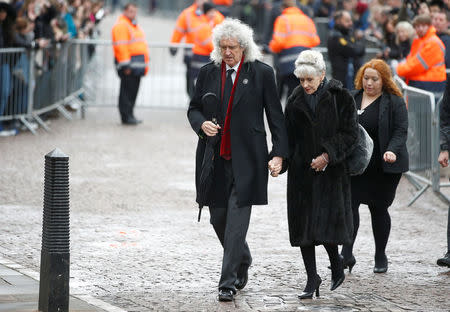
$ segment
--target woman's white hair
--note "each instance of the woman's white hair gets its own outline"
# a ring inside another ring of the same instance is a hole
[[[399,30],[405,30],[408,34],[409,40],[411,44],[416,34],[415,30],[413,26],[413,25],[406,21],[401,21],[396,25],[395,30],[396,36],[395,40],[396,44],[397,44],[401,43],[399,41],[398,34]]]
[[[325,62],[323,56],[320,52],[312,50],[303,50],[299,55],[295,62],[295,66],[294,75],[298,78],[309,76],[315,76],[313,77],[319,76],[325,73],[326,69]]]
[[[220,41],[224,39],[236,39],[241,47],[244,48],[244,52],[245,56],[244,62],[252,62],[262,57],[261,53],[253,38],[253,30],[247,25],[237,19],[230,18],[226,18],[222,23],[216,26],[213,30],[212,39],[214,48],[210,55],[211,60],[212,60],[217,64],[222,64],[222,56],[220,48]]]

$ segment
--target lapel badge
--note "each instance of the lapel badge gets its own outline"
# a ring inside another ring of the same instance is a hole
[[[244,85],[248,84],[248,79],[244,79],[243,82]]]

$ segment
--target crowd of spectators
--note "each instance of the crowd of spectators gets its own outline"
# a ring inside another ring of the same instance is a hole
[[[45,47],[52,43],[58,43],[66,41],[71,38],[89,38],[95,36],[95,25],[105,16],[104,3],[102,0],[96,2],[89,0],[14,0],[10,3],[0,2],[0,48],[11,47]]]
[[[383,51],[377,56],[387,61],[394,60],[400,61],[406,58],[412,42],[416,35],[412,22],[416,15],[427,14],[431,16],[433,25],[436,29],[438,35],[447,48],[450,44],[450,33],[448,29],[450,0],[444,0],[311,0],[298,0],[297,5],[305,14],[317,21],[317,18],[328,18],[320,21],[328,23],[328,28],[332,30],[334,23],[333,18],[335,11],[344,10],[350,12],[353,19],[354,32],[361,33],[354,37],[364,37]],[[251,25],[255,31],[256,39],[263,44],[271,41],[274,19],[281,14],[281,8],[282,0],[242,0],[235,1],[230,11],[232,15]],[[450,49],[448,47],[446,61],[447,67],[450,67]]]
[[[48,89],[51,79],[51,70],[59,57],[58,50],[59,44],[75,38],[83,39],[88,38],[94,38],[97,34],[96,25],[105,16],[104,1],[100,0],[96,2],[89,0],[13,0],[9,2],[0,2],[0,48],[19,48],[36,49],[41,48],[33,60],[36,70],[36,88],[35,92],[39,92],[41,87]],[[25,113],[28,106],[28,76],[30,60],[28,54],[16,52],[5,52],[0,55],[0,117],[18,115]],[[0,136],[15,134],[21,127],[17,120],[0,121]],[[33,122],[28,122],[28,128]]]
[[[351,41],[355,40],[355,44],[362,45],[365,49],[360,61],[376,58],[382,59],[390,65],[393,72],[403,78],[407,84],[434,93],[437,100],[442,95],[445,83],[445,71],[450,72],[450,63],[449,0],[296,0],[297,5],[303,12],[314,20],[324,49],[327,45],[327,39],[332,33],[335,28],[335,16],[337,12],[348,12],[352,19],[348,37]],[[231,14],[252,26],[255,31],[256,39],[263,47],[265,52],[270,54],[269,43],[272,38],[275,19],[280,16],[285,5],[283,0],[236,0],[230,10]],[[345,58],[349,58],[358,63],[353,53],[348,52]],[[331,50],[326,55],[332,66],[335,65],[331,59]],[[438,51],[435,56],[430,50],[437,49],[443,51],[442,55]],[[353,66],[353,72],[357,71],[358,67]],[[434,71],[439,71],[440,75],[435,75]],[[349,77],[348,81],[352,81],[353,77]],[[345,39],[343,44],[350,42]],[[421,27],[425,31],[418,31]]]

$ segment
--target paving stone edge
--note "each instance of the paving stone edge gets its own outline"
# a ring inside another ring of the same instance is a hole
[[[107,312],[128,312],[121,308],[114,306],[99,299],[95,298],[90,295],[84,293],[79,289],[75,288],[71,290],[70,296],[78,299],[83,301],[91,305],[104,310]],[[19,264],[8,259],[3,257],[0,254],[0,265],[3,265],[7,267],[31,278],[35,280],[39,281],[40,277],[40,273],[26,268]]]

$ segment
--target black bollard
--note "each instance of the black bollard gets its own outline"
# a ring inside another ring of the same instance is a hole
[[[45,312],[60,312],[69,311],[69,274],[70,260],[69,197],[69,157],[57,148],[45,156],[44,208],[40,276],[39,303],[38,310]]]

